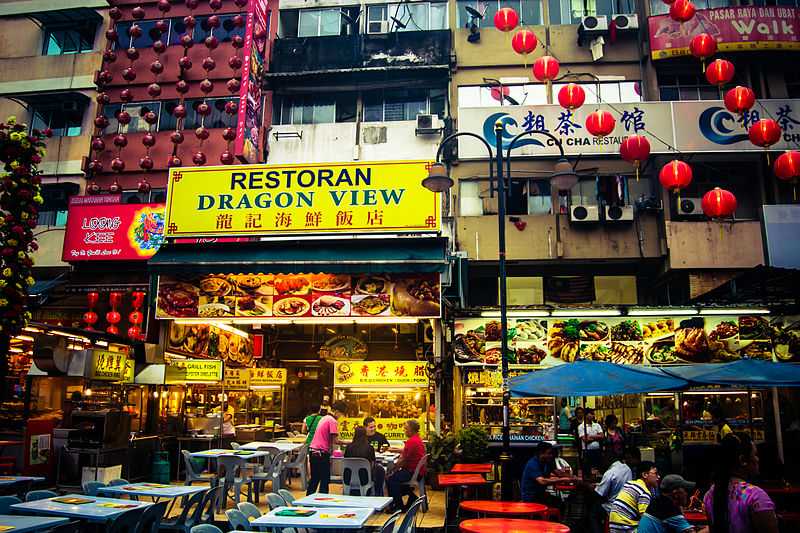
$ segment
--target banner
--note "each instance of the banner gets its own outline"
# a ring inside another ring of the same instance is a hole
[[[648,19],[651,54],[654,60],[690,55],[689,46],[691,39],[700,32],[710,34],[717,42],[718,50],[722,52],[762,50],[800,50],[800,10],[796,8],[775,6],[765,7],[743,6],[698,10],[690,21],[683,23],[672,20],[669,15],[652,16]]]
[[[388,387],[401,386],[428,387],[428,378],[425,362],[373,361],[369,362],[335,362],[334,386],[384,386]]]
[[[122,204],[120,194],[106,196],[76,196],[70,198],[62,258],[64,262],[107,260],[146,260],[155,254],[164,241],[164,204]]]
[[[287,369],[283,368],[252,368],[250,371],[250,387],[275,386],[281,386],[286,384],[287,378]]]
[[[800,140],[800,100],[794,99],[757,100],[752,110],[739,115],[729,112],[721,101],[654,102],[614,104],[613,110],[609,105],[587,106],[574,111],[566,110],[557,105],[459,108],[459,126],[461,130],[479,135],[492,145],[496,144],[494,126],[499,119],[505,127],[502,131],[503,146],[506,150],[514,137],[523,131],[546,130],[559,140],[567,156],[590,155],[618,155],[621,142],[630,135],[639,134],[648,137],[652,153],[674,153],[676,149],[683,152],[763,152],[764,149],[751,143],[748,137],[748,128],[761,118],[774,118],[783,130],[782,139],[769,149],[775,151],[793,149]],[[557,144],[547,137],[533,134],[520,138],[512,151],[512,157],[559,155]],[[606,109],[616,118],[615,130],[608,137],[596,138],[587,132],[585,126],[586,116],[597,108]],[[471,141],[459,142],[459,156],[463,159],[484,159],[488,156],[483,146]]]
[[[261,81],[266,59],[269,33],[269,17],[267,0],[250,0],[244,38],[242,74],[240,88],[240,99],[238,113],[237,133],[234,146],[234,156],[244,163],[255,163],[261,161],[260,148],[264,109],[264,96]]]
[[[166,225],[168,237],[301,234],[349,232],[437,232],[441,229],[439,196],[423,187],[421,182],[427,175],[428,162],[393,162],[312,164],[293,166],[264,165],[178,168],[172,169],[168,187]]]
[[[126,374],[126,368],[127,355],[119,352],[113,352],[102,350],[92,350],[92,358],[89,379],[107,381],[123,381]]]
[[[182,361],[174,361],[166,366],[165,373],[165,384],[202,383],[216,383],[222,380],[223,376],[223,365],[222,361],[216,360],[186,360]]]
[[[410,418],[385,418],[375,417],[377,431],[385,436],[387,440],[396,441],[405,441],[407,438],[404,428],[406,422]],[[355,428],[359,426],[363,425],[363,418],[353,418],[347,417],[338,419],[339,438],[343,440],[352,440]],[[420,426],[420,436],[424,439],[427,435],[427,422],[423,416],[418,419]]]
[[[439,274],[346,275],[317,273],[313,274],[219,274],[188,278],[159,277],[156,318],[244,318],[267,317],[271,318],[328,317],[378,317],[397,316],[427,318],[438,318],[441,313],[441,290]],[[199,325],[190,325],[189,329],[196,330]]]

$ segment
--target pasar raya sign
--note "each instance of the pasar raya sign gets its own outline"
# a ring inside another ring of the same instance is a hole
[[[392,362],[388,361],[368,362],[336,362],[334,381],[335,386],[360,386],[364,385],[377,386],[413,386],[428,387],[428,379],[425,362]]]
[[[146,260],[155,254],[163,242],[164,236],[164,204],[122,204],[120,194],[107,196],[78,196],[70,198],[69,209],[62,256],[62,261],[69,262],[107,260]]]
[[[690,56],[689,45],[692,38],[700,32],[708,33],[716,40],[720,51],[783,50],[800,50],[800,10],[796,8],[775,6],[765,7],[743,6],[701,10],[690,21],[683,23],[672,20],[669,15],[649,17],[649,29],[651,54],[654,60],[678,56]]]
[[[166,212],[166,237],[297,234],[348,232],[438,232],[440,228],[440,207],[438,194],[425,189],[420,182],[427,176],[428,161],[409,161],[405,162],[366,162],[296,165],[263,165],[181,168],[171,169]]]

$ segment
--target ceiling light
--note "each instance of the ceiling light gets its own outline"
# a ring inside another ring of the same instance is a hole
[[[645,317],[652,316],[690,316],[697,315],[699,312],[695,309],[678,309],[666,308],[659,309],[630,309],[627,314],[630,316],[641,316]]]
[[[554,310],[550,315],[554,317],[588,317],[611,316],[619,316],[622,314],[620,310],[616,309],[588,309],[584,310]]]
[[[546,310],[511,310],[506,313],[506,317],[546,317],[550,315],[550,312]],[[483,311],[480,315],[481,317],[498,318],[500,317],[500,311]]]
[[[721,308],[711,308],[707,309],[700,309],[700,315],[762,315],[770,313],[769,309],[761,308],[729,308],[725,309]]]

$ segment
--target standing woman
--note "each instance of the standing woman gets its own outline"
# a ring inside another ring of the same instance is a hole
[[[605,419],[606,433],[604,447],[608,456],[607,459],[608,465],[622,458],[625,447],[626,438],[624,433],[618,425],[618,420],[617,416],[613,414],[609,414]]]
[[[774,503],[764,490],[746,480],[759,474],[759,460],[756,447],[747,433],[731,433],[722,438],[716,454],[719,462],[714,472],[714,483],[704,497],[704,507],[709,523],[710,533],[778,533],[778,526]]]

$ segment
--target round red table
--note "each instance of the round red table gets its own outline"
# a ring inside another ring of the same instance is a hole
[[[486,479],[481,475],[477,474],[438,474],[438,482],[441,487],[475,485],[483,485],[488,483]]]
[[[546,513],[548,509],[546,505],[535,503],[516,502],[485,500],[467,500],[460,503],[461,509],[468,511],[479,513],[503,515],[530,515]]]
[[[493,464],[489,463],[479,464],[474,464],[458,463],[453,466],[450,473],[473,473],[482,474],[491,473],[493,469]]]
[[[684,516],[689,523],[693,525],[707,525],[707,517],[704,512],[698,511],[685,511]]]
[[[532,520],[493,518],[481,519],[467,520],[460,523],[460,531],[463,533],[570,533],[569,527],[555,522]]]

